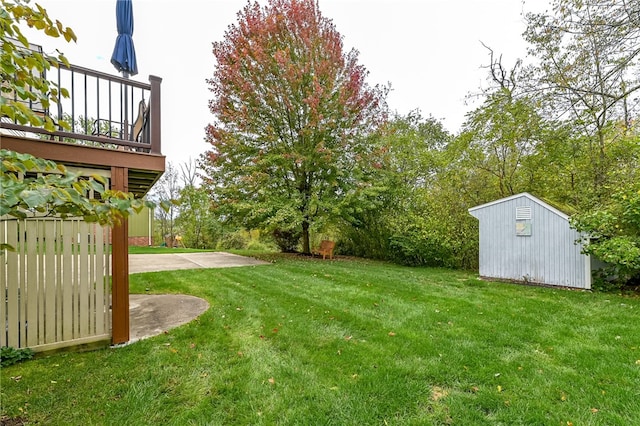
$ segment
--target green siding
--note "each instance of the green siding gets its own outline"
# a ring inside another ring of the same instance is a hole
[[[144,237],[149,236],[150,230],[151,228],[151,234],[153,231],[153,216],[150,212],[149,209],[145,207],[139,214],[135,214],[129,217],[128,226],[129,237]]]

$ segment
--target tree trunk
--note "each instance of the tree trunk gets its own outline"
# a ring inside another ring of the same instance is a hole
[[[304,219],[302,223],[302,250],[303,254],[311,254],[310,246],[309,229],[309,223],[307,219]]]

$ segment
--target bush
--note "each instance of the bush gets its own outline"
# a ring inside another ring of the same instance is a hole
[[[217,249],[227,250],[231,250],[235,249],[238,250],[247,248],[249,240],[245,233],[241,231],[236,231],[234,232],[226,233],[222,235],[217,245]]]
[[[27,360],[32,358],[34,354],[33,350],[28,348],[20,349],[16,349],[12,347],[2,347],[0,350],[0,367],[5,367]]]
[[[272,232],[272,234],[275,242],[281,252],[286,253],[290,253],[297,252],[301,236],[301,232],[297,230],[285,230],[277,229]]]
[[[633,285],[640,273],[640,184],[633,187],[622,189],[612,193],[610,199],[606,202],[588,211],[572,216],[571,221],[572,227],[583,234],[583,252],[593,256],[609,265],[609,269],[604,272],[609,277],[607,286],[614,286]]]
[[[252,240],[247,244],[246,248],[247,250],[258,251],[273,251],[274,249],[273,247],[266,243],[261,241]]]
[[[397,263],[412,266],[452,267],[459,266],[453,264],[453,255],[446,241],[439,241],[432,237],[427,235],[422,235],[415,232],[408,232],[404,235],[395,235],[391,238],[390,249],[390,254],[391,260]]]

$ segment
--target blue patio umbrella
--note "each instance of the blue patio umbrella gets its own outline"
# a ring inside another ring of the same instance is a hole
[[[118,71],[122,72],[124,78],[138,74],[135,50],[132,38],[134,26],[132,0],[117,0],[116,7],[117,37],[113,53],[111,59],[111,63],[115,66]],[[123,138],[128,139],[131,133],[129,127],[128,94],[129,88],[125,86],[123,89],[124,93],[124,130]]]
[[[111,63],[115,66],[117,70],[123,73],[124,77],[135,75],[138,71],[135,50],[132,38],[134,26],[132,0],[117,0],[116,7],[116,17],[118,34],[111,59]]]

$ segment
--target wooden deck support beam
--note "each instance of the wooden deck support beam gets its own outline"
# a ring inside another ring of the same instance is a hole
[[[128,225],[127,220],[122,220],[120,224],[113,227],[112,234],[112,344],[119,344],[128,342],[130,338],[129,309],[129,274],[128,251]],[[128,169],[121,167],[111,167],[111,189],[120,191],[128,192]]]

